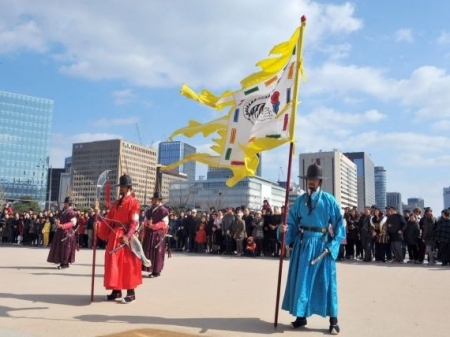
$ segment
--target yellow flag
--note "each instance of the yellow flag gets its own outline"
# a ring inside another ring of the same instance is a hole
[[[211,155],[207,153],[195,153],[169,165],[165,169],[170,170],[188,161],[194,160],[210,166],[230,169],[233,173],[233,177],[227,180],[227,186],[232,186],[247,176],[253,176],[259,163],[258,153],[275,148],[285,143],[294,141],[295,118],[296,112],[299,74],[303,74],[302,59],[302,47],[303,31],[307,23],[302,19],[302,24],[294,33],[290,39],[273,47],[267,59],[261,60],[256,64],[262,69],[246,77],[241,81],[241,89],[234,91],[227,91],[218,96],[207,90],[196,93],[186,85],[182,86],[181,91],[183,95],[200,103],[219,110],[226,106],[231,106],[227,115],[203,124],[195,121],[189,121],[188,125],[173,132],[169,139],[179,135],[190,137],[200,133],[207,137],[216,133],[219,137],[212,140],[214,144],[211,148],[217,155]]]

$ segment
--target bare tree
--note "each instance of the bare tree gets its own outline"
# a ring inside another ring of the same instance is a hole
[[[4,204],[6,204],[6,194],[2,184],[0,184],[0,203],[3,207]]]

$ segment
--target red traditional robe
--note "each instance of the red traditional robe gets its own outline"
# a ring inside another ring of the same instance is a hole
[[[140,207],[139,201],[130,194],[123,198],[120,204],[120,199],[115,202],[105,219],[100,220],[97,235],[103,240],[107,240],[107,245],[105,253],[105,262],[104,285],[106,289],[112,290],[133,289],[142,283],[142,272],[141,274],[142,265],[141,260],[126,246],[110,255],[110,251],[122,244],[121,238],[124,234],[130,237],[134,234],[138,226]]]

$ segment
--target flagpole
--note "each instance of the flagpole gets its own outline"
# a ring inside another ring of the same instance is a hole
[[[298,43],[297,44],[297,61],[296,74],[294,86],[293,104],[292,111],[292,119],[290,127],[291,140],[289,148],[288,166],[286,183],[285,200],[284,205],[285,207],[282,215],[283,221],[283,225],[286,225],[287,216],[289,209],[289,198],[292,163],[294,148],[295,117],[297,112],[299,84],[299,73],[302,67],[302,59],[303,37],[304,28],[306,25],[306,16],[301,16],[301,26]],[[281,243],[281,247],[279,264],[275,311],[274,324],[274,328],[277,328],[278,324],[278,320],[280,296],[281,283],[283,264],[285,249],[285,233],[280,231],[281,237],[280,239]]]

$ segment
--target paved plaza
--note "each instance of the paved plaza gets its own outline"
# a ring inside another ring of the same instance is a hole
[[[328,335],[328,319],[316,316],[308,318],[308,327],[299,331],[288,327],[293,318],[287,313],[280,310],[277,330],[273,327],[278,271],[278,260],[269,258],[247,258],[199,254],[175,253],[166,261],[162,276],[154,279],[144,278],[141,286],[136,289],[137,301],[127,305],[102,301],[106,292],[103,287],[103,264],[104,250],[98,250],[95,284],[95,301],[90,302],[92,251],[84,249],[77,252],[76,261],[69,269],[59,270],[46,262],[48,249],[11,246],[0,246],[0,337],[52,336],[158,336],[162,337],[194,335],[207,337],[220,336],[259,336],[270,335],[274,337],[303,336],[311,337]],[[338,283],[339,287],[341,336],[398,336],[419,337],[448,336],[450,327],[447,321],[450,311],[450,268],[441,266],[384,264],[353,262],[338,263]],[[282,293],[283,295],[288,263],[285,259],[283,269]]]

